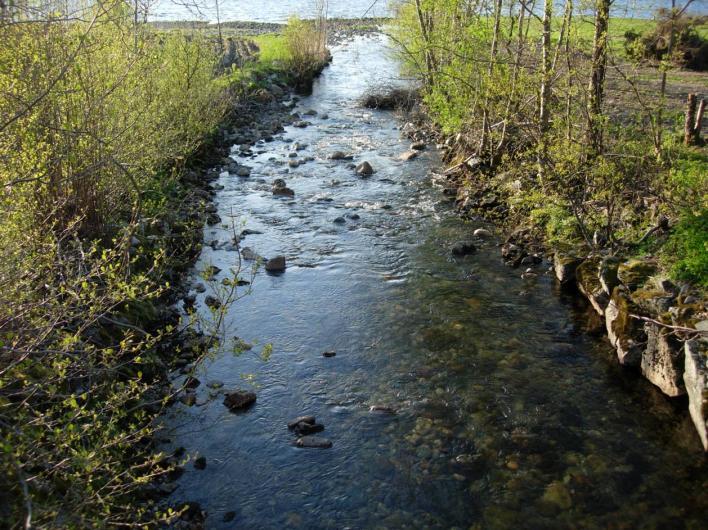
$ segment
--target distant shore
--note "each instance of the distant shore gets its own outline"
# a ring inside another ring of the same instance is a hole
[[[379,32],[382,27],[390,23],[393,19],[389,18],[343,19],[328,19],[328,40],[330,45],[358,35],[365,35]],[[240,37],[261,35],[266,34],[281,33],[287,24],[247,21],[229,21],[221,23],[221,32],[228,37]],[[217,24],[205,21],[195,20],[191,21],[154,21],[149,23],[160,30],[192,30],[217,31]]]

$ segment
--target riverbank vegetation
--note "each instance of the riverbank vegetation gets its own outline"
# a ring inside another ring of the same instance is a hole
[[[176,353],[185,353],[188,345],[171,343],[179,320],[171,306],[175,288],[198,251],[208,195],[204,167],[223,132],[220,128],[239,98],[252,97],[278,58],[282,70],[293,67],[292,49],[263,39],[261,51],[267,59],[245,74],[239,63],[224,63],[225,44],[207,33],[157,30],[139,18],[124,1],[94,3],[70,13],[4,7],[0,17],[0,268],[0,519],[3,527],[80,528],[131,526],[152,523],[164,516],[156,504],[163,493],[158,482],[175,461],[155,452],[152,442],[155,416],[177,393],[164,379]],[[288,34],[294,39],[311,26],[301,23]]]
[[[609,1],[597,0],[591,15],[569,0],[563,4],[497,0],[484,2],[415,0],[401,5],[393,35],[411,72],[422,81],[425,106],[446,145],[450,173],[463,189],[458,197],[461,207],[469,213],[488,216],[507,225],[508,231],[529,231],[548,248],[585,249],[580,252],[606,252],[626,256],[651,254],[658,258],[664,271],[675,279],[708,288],[708,178],[708,154],[701,136],[701,105],[707,74],[685,71],[688,66],[700,70],[708,45],[706,19],[687,16],[684,4],[659,14],[656,21],[612,18]],[[686,92],[699,94],[690,110],[686,110]]]

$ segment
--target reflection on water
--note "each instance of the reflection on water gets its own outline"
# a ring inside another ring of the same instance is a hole
[[[242,374],[255,374],[258,402],[247,414],[230,414],[217,397],[202,406],[177,405],[166,419],[174,445],[205,456],[209,465],[201,472],[188,465],[173,499],[198,501],[208,511],[207,528],[623,528],[699,528],[708,508],[704,457],[683,404],[674,407],[646,382],[616,368],[609,345],[562,293],[554,293],[550,276],[522,281],[517,271],[502,267],[495,243],[484,243],[475,255],[453,260],[448,249],[478,226],[457,219],[428,178],[439,162],[433,150],[406,164],[395,159],[409,144],[400,137],[395,116],[356,108],[355,101],[371,82],[383,80],[395,68],[382,40],[360,39],[335,50],[333,63],[300,108],[319,111],[307,130],[289,128],[284,137],[309,146],[300,155],[317,159],[286,172],[290,143],[278,138],[248,163],[254,167],[252,178],[221,177],[225,188],[216,199],[223,219],[233,212],[260,235],[249,235],[243,243],[263,255],[286,254],[290,268],[281,276],[257,275],[253,293],[228,312],[233,333],[248,341],[274,344],[274,354],[268,363],[224,353],[209,364],[199,379],[224,381],[226,389],[248,386]],[[325,451],[293,448],[287,421],[302,414],[315,414],[335,446]],[[355,153],[355,161],[370,160],[377,174],[363,181],[341,162],[325,160],[335,150]],[[235,254],[206,246],[199,267],[211,262],[227,271]],[[294,200],[273,199],[269,189],[274,178],[284,178],[297,195]],[[206,239],[229,240],[228,230],[206,228]],[[331,221],[348,213],[361,216],[340,226]],[[371,405],[393,408],[397,413],[370,412]],[[234,523],[220,522],[229,510],[237,513]],[[204,384],[198,389],[199,401],[209,398]],[[335,358],[323,358],[322,351],[337,351]]]

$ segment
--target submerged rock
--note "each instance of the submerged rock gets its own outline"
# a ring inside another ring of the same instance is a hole
[[[346,222],[345,218],[340,216],[340,217],[335,218],[333,221],[334,224],[345,224]]]
[[[371,405],[369,411],[371,412],[375,412],[387,414],[396,414],[397,410],[393,407],[384,405],[380,405],[376,404],[378,405]]]
[[[249,391],[237,390],[230,393],[225,396],[223,403],[230,411],[238,411],[247,409],[256,402],[256,394]]]
[[[321,437],[315,436],[303,436],[295,442],[296,446],[300,448],[316,448],[321,449],[330,448],[334,445],[329,439]]]
[[[695,338],[686,342],[684,347],[685,355],[685,369],[683,378],[689,401],[689,412],[705,450],[708,451],[708,338]],[[704,329],[708,329],[708,325],[704,325]]]
[[[266,261],[265,268],[266,272],[284,272],[286,269],[286,258],[283,256],[277,256],[273,258]]]
[[[562,482],[556,481],[548,485],[542,498],[543,502],[553,506],[561,510],[567,510],[571,508],[572,504],[572,499],[570,493],[567,488]]]
[[[488,238],[492,237],[492,233],[488,230],[483,228],[477,228],[473,233],[474,237],[484,238]]]
[[[337,355],[335,351],[326,351],[321,354],[325,357],[330,358],[334,357]]]
[[[456,243],[452,248],[451,252],[454,256],[458,257],[462,257],[476,252],[476,247],[473,242],[466,241]]]
[[[413,142],[410,146],[410,150],[420,151],[426,149],[426,144],[424,141],[420,140],[419,141]]]

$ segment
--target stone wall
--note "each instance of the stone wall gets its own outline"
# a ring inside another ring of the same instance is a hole
[[[681,287],[657,275],[657,264],[650,260],[635,259],[623,261],[613,257],[590,256],[556,253],[554,257],[554,268],[557,279],[564,285],[575,284],[597,312],[604,317],[609,340],[615,349],[620,364],[641,370],[642,375],[669,397],[688,395],[689,411],[705,450],[708,451],[708,436],[706,423],[708,418],[708,313],[705,301],[696,296],[687,285]]]

